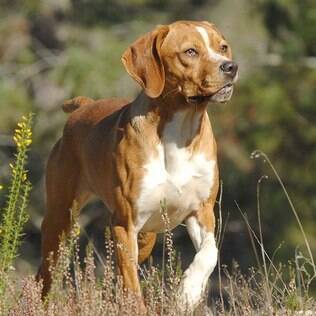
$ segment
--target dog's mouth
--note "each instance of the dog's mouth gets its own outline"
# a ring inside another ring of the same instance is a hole
[[[233,85],[232,83],[228,83],[214,93],[207,95],[201,95],[191,96],[187,97],[187,101],[190,103],[195,104],[199,104],[207,102],[217,102],[221,103],[226,102],[231,98],[233,90]]]

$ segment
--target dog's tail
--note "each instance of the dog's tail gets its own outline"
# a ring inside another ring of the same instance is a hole
[[[70,113],[83,106],[91,103],[95,101],[89,97],[79,96],[68,100],[67,100],[63,103],[62,108],[65,113]]]

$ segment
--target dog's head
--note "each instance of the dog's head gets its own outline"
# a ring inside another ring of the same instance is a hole
[[[229,100],[233,91],[233,84],[237,79],[238,65],[232,61],[231,48],[225,39],[213,24],[206,22],[180,21],[166,26],[159,26],[153,31],[142,36],[125,51],[122,57],[122,61],[128,73],[144,88],[145,92],[149,97],[156,98],[160,96],[162,92],[167,93],[175,91],[183,95],[188,103],[224,102]]]

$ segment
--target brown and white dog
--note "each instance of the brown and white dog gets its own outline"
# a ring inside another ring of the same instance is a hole
[[[123,53],[122,60],[127,72],[141,85],[144,91],[132,102],[120,99],[93,100],[85,97],[78,97],[64,103],[63,110],[71,113],[64,129],[63,135],[52,150],[47,167],[47,210],[42,226],[42,263],[38,275],[44,282],[44,294],[48,291],[51,282],[47,259],[52,251],[56,257],[60,235],[69,231],[71,220],[70,210],[75,200],[78,207],[82,208],[93,195],[99,197],[112,213],[113,233],[117,244],[118,264],[126,287],[141,295],[141,290],[138,278],[137,265],[149,256],[154,245],[157,233],[164,231],[165,225],[160,212],[161,201],[165,201],[171,229],[184,222],[197,252],[192,263],[184,273],[179,301],[192,309],[199,303],[208,279],[216,264],[217,250],[214,235],[215,222],[213,209],[218,190],[219,180],[216,153],[216,144],[206,109],[209,102],[225,102],[230,99],[237,76],[237,65],[233,62],[229,44],[213,24],[206,22],[181,21],[165,26],[160,26],[140,38]]]

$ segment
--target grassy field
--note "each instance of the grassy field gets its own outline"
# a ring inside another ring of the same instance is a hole
[[[27,154],[32,141],[31,123],[33,116],[27,116],[19,123],[14,136],[17,151],[15,160],[10,164],[12,176],[9,186],[6,206],[1,211],[0,242],[0,315],[142,315],[136,297],[123,288],[121,279],[116,270],[114,245],[110,233],[106,231],[105,245],[106,255],[103,259],[94,248],[92,242],[87,246],[84,262],[79,257],[79,246],[80,226],[75,218],[70,236],[62,239],[59,251],[59,260],[52,270],[53,280],[52,288],[48,296],[42,301],[41,294],[41,283],[36,283],[34,274],[21,278],[14,275],[14,260],[18,253],[24,225],[28,218],[27,209],[28,196],[31,189],[26,168]],[[253,252],[258,264],[245,272],[241,272],[237,263],[233,263],[233,268],[229,269],[218,262],[218,273],[212,277],[209,288],[218,288],[218,294],[210,296],[208,289],[204,299],[193,315],[267,315],[316,315],[316,301],[312,294],[316,272],[316,268],[307,237],[299,217],[283,183],[269,159],[263,152],[255,151],[252,158],[264,159],[272,169],[286,196],[301,232],[305,247],[302,251],[298,250],[292,261],[285,264],[275,264],[273,255],[269,257],[264,248],[260,217],[260,178],[257,188],[259,234],[248,223],[246,214],[239,210],[246,223],[253,246]],[[178,290],[182,272],[181,264],[173,244],[172,233],[166,224],[163,247],[164,251],[163,261],[159,267],[150,262],[139,268],[143,293],[148,315],[192,315],[177,304]],[[217,239],[219,248],[225,233],[225,226],[221,219],[221,195],[219,201],[219,217]],[[102,266],[102,277],[96,277],[96,261]]]

